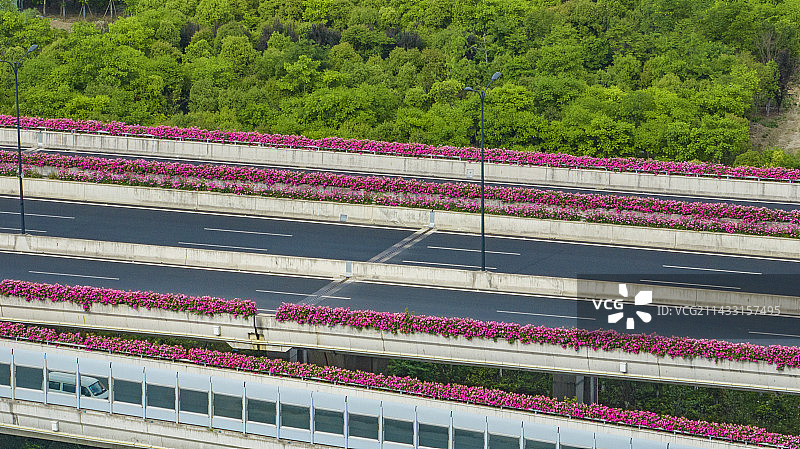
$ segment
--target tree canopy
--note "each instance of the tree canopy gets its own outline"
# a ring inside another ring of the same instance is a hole
[[[486,143],[491,147],[604,156],[637,156],[668,160],[735,161],[742,161],[796,163],[792,157],[750,156],[749,122],[757,114],[783,107],[800,48],[800,0],[388,0],[127,0],[125,16],[105,26],[77,21],[69,32],[51,29],[47,19],[0,7],[0,51],[12,58],[35,42],[41,48],[27,58],[19,72],[23,114],[158,124],[302,134],[312,137],[336,136],[447,145],[474,145],[479,139],[480,97],[463,91],[467,85],[479,90],[497,70],[504,74],[486,95]],[[0,112],[13,111],[13,80],[7,68],[0,72]],[[87,0],[91,10],[103,10],[104,0]]]

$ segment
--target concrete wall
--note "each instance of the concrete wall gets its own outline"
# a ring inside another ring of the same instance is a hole
[[[175,247],[15,234],[0,234],[0,250],[39,254],[56,254],[95,258],[103,260],[150,262],[205,268],[214,268],[276,274],[298,274],[342,279],[347,275],[348,261],[253,253],[233,252],[180,247]],[[551,295],[574,299],[618,297],[618,283],[603,281],[581,281],[571,278],[536,276],[417,266],[362,262],[351,262],[352,279],[517,293]],[[653,304],[688,306],[737,306],[780,307],[781,315],[800,315],[800,302],[797,297],[689,288],[629,284],[632,291],[653,290]]]
[[[480,215],[476,214],[386,206],[338,203],[217,193],[52,180],[48,179],[29,178],[24,180],[24,190],[27,196],[45,198],[178,209],[337,221],[344,215],[349,222],[418,228],[430,226],[432,218],[437,230],[480,233]],[[732,234],[567,221],[486,215],[486,227],[488,234],[638,246],[645,247],[796,259],[800,257],[800,239]],[[10,177],[0,177],[0,194],[18,195],[18,181]]]
[[[15,297],[0,296],[0,317],[4,320],[44,325],[195,338],[226,341],[241,347],[252,347],[255,343],[262,349],[284,352],[292,348],[312,349],[386,358],[401,358],[460,364],[485,365],[505,368],[577,374],[626,379],[714,386],[718,387],[800,393],[800,370],[790,368],[779,371],[772,365],[764,363],[721,361],[716,363],[708,360],[659,357],[647,354],[633,354],[620,351],[594,351],[587,348],[576,350],[550,345],[512,343],[482,339],[449,338],[425,334],[399,334],[343,327],[314,326],[278,321],[271,315],[259,315],[256,319],[260,339],[254,340],[253,321],[226,316],[202,317],[186,313],[141,309],[133,311],[126,306],[94,306],[90,312],[85,312],[77,305],[62,302],[36,301],[29,302]],[[220,336],[215,335],[213,327],[220,326]]]
[[[237,318],[225,313],[211,316],[157,309],[147,309],[143,307],[136,309],[126,306],[117,306],[98,304],[93,305],[89,311],[84,311],[80,305],[64,302],[41,301],[37,300],[29,301],[18,297],[8,296],[0,296],[0,319],[37,325],[54,326],[65,326],[128,333],[133,332],[209,340],[217,340],[234,343],[248,343],[254,330],[254,318]]]
[[[94,352],[22,342],[14,342],[14,348],[72,357],[93,358],[99,360],[143,366],[147,369],[158,369],[198,375],[224,377],[230,380],[259,383],[329,394],[364,399],[450,410],[454,413],[486,416],[491,419],[522,421],[560,427],[565,432],[590,432],[623,437],[645,439],[653,442],[673,446],[712,449],[744,448],[752,446],[636,428],[527,412],[424,398],[384,391],[236,371],[189,364]],[[85,424],[68,422],[78,420],[79,416],[67,414],[51,415],[51,410],[57,413],[65,411],[61,407],[34,405],[26,410],[24,401],[1,400],[0,405],[0,421],[4,426],[23,425],[19,417],[13,421],[15,415],[7,411],[12,407],[21,407],[26,424],[32,428],[47,431],[53,418],[64,418],[67,422],[64,428],[85,435],[93,434],[102,436],[119,435],[129,429],[139,434],[138,438],[143,438],[145,433],[187,435],[185,440],[208,441],[221,441],[220,447],[227,447],[225,437],[237,437],[226,432],[213,430],[182,425],[166,424],[174,429],[173,433],[167,428],[161,429],[147,421],[132,427],[115,426],[120,423],[111,421],[112,416],[98,413],[97,421]],[[239,447],[278,447],[271,442],[265,446],[252,446],[245,436]],[[169,447],[199,447],[180,444],[174,445],[164,444]],[[112,433],[100,433],[108,429]],[[101,429],[95,434],[96,426]],[[256,443],[264,444],[259,439]]]
[[[45,148],[79,150],[115,154],[192,159],[219,162],[235,162],[273,165],[307,169],[358,171],[366,173],[443,178],[473,182],[480,177],[479,163],[456,160],[386,156],[382,155],[280,148],[135,137],[120,137],[105,135],[33,130],[24,130],[22,134],[23,145],[27,148]],[[491,182],[522,183],[595,189],[608,189],[640,193],[669,194],[786,202],[800,202],[800,184],[754,180],[702,178],[678,175],[658,175],[598,170],[526,166],[488,163],[486,167],[486,179]],[[12,128],[0,128],[0,145],[16,145],[16,131]]]

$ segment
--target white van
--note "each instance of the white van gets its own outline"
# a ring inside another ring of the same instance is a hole
[[[76,374],[57,372],[49,372],[48,387],[49,391],[58,392],[68,394],[75,394],[76,390]],[[101,380],[87,376],[81,376],[81,395],[87,397],[101,399],[107,399],[109,395],[108,389]]]

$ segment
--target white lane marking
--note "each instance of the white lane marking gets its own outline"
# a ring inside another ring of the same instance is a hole
[[[258,308],[257,310],[259,311],[271,313],[275,313],[276,311],[276,309],[266,309]]]
[[[568,319],[589,320],[595,320],[595,318],[582,317],[562,315],[550,314],[546,314],[526,312],[513,311],[497,310],[497,313],[513,314],[524,315],[536,316],[547,317],[564,318]]]
[[[428,245],[427,248],[430,249],[434,249],[454,251],[475,252],[481,252],[481,250],[477,249],[458,248],[448,247],[444,247]],[[486,253],[503,255],[507,255],[520,256],[520,253],[513,252],[491,251],[487,250]]]
[[[791,337],[796,338],[800,338],[800,335],[789,334],[777,333],[764,332],[754,331],[748,331],[749,334],[763,335],[774,336]]]
[[[261,290],[257,290],[255,291],[263,293],[283,295],[302,296],[306,297],[307,296],[317,296],[312,293],[307,293],[285,292],[281,291]],[[347,297],[327,295],[323,295],[319,298],[339,299],[344,300],[349,300],[352,298]]]
[[[68,219],[75,219],[75,217],[73,216],[63,216],[55,215],[41,214],[27,213],[24,215],[29,216],[31,216],[47,218]],[[19,212],[4,211],[0,211],[0,214],[21,215],[20,214]]]
[[[26,232],[39,233],[47,233],[47,231],[43,230],[30,229],[26,229]],[[2,227],[0,227],[0,230],[15,231],[20,231],[20,228]]]
[[[211,244],[207,243],[203,243],[187,242],[179,241],[178,244],[183,245],[197,246],[201,246],[217,248],[239,249],[242,250],[252,250],[256,251],[267,252],[268,250],[263,248],[245,247],[225,245]]]
[[[705,284],[685,283],[681,282],[674,282],[658,280],[640,279],[639,282],[652,283],[658,283],[674,285],[681,286],[688,286],[707,287],[729,289],[740,290],[742,289],[738,287],[726,286],[713,285]]]
[[[455,264],[435,262],[420,261],[410,260],[402,260],[403,263],[415,264],[432,265],[453,267],[470,268],[482,268],[479,266],[471,265]],[[488,267],[487,265],[486,270],[496,270],[496,267]]]
[[[759,272],[741,271],[735,270],[715,269],[711,268],[695,267],[682,266],[668,265],[661,265],[665,268],[670,268],[690,270],[709,271],[716,272],[720,272],[742,274],[761,275],[764,273]]]
[[[263,290],[257,289],[256,291],[261,293],[276,294],[284,295],[303,296],[308,296],[311,294],[309,293],[286,292],[280,291]]]
[[[105,277],[101,276],[85,275],[64,273],[48,272],[29,270],[28,272],[32,274],[39,274],[57,276],[75,277],[84,278],[88,278],[110,280],[119,280],[119,277]]]
[[[274,236],[283,237],[293,237],[293,235],[291,234],[265,232],[252,231],[227,229],[215,228],[204,227],[204,230],[209,231],[223,232],[234,233],[251,234],[260,235]]]

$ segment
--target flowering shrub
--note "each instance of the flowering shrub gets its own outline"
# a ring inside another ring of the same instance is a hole
[[[186,140],[254,144],[294,148],[306,148],[415,157],[455,158],[474,161],[480,160],[480,150],[472,147],[433,146],[415,143],[397,143],[332,137],[320,139],[311,139],[303,136],[270,134],[162,126],[151,127],[113,122],[106,123],[88,120],[48,119],[33,117],[21,117],[21,126],[25,128],[43,128],[61,131],[71,131],[91,133],[103,133],[119,136],[127,135]],[[671,174],[725,178],[756,178],[777,181],[796,181],[800,179],[800,170],[775,167],[732,167],[720,164],[658,161],[649,159],[629,158],[602,158],[555,153],[537,153],[499,149],[486,149],[485,160],[489,162],[538,166],[625,171],[659,174]],[[16,116],[0,115],[0,126],[16,126]]]
[[[563,402],[549,397],[512,393],[497,389],[421,381],[416,378],[393,376],[292,362],[198,348],[189,349],[179,346],[153,343],[145,340],[131,340],[118,337],[106,337],[76,332],[56,332],[55,330],[9,322],[0,322],[0,338],[19,339],[50,344],[65,344],[89,350],[97,350],[248,371],[252,372],[394,391],[423,397],[530,411],[650,429],[757,445],[781,445],[786,448],[800,449],[800,437],[769,432],[760,427],[701,421],[643,411],[624,410],[600,405]]]
[[[800,367],[800,347],[778,346],[761,346],[744,343],[732,343],[724,341],[638,334],[625,334],[610,330],[590,330],[571,328],[555,328],[499,322],[486,322],[465,318],[451,318],[371,311],[284,303],[276,311],[276,320],[302,324],[334,326],[338,325],[398,333],[423,333],[449,337],[482,338],[529,344],[535,343],[560,346],[577,350],[584,347],[603,351],[620,350],[633,354],[646,353],[661,357],[698,357],[716,361],[723,360],[772,363],[779,369]]]
[[[327,201],[386,205],[472,212],[480,211],[480,188],[472,183],[437,183],[392,177],[362,176],[215,165],[197,165],[141,160],[114,159],[35,153],[23,155],[25,164],[38,167],[54,167],[60,170],[52,176],[65,180],[210,191]],[[581,194],[528,188],[489,186],[486,190],[486,198],[492,201],[487,207],[487,212],[493,214],[563,220],[582,220],[591,222],[730,233],[792,237],[800,238],[800,210],[787,211],[723,203],[688,202],[616,195]],[[0,151],[0,174],[10,175],[15,173],[16,153]]]
[[[257,314],[257,308],[255,302],[248,300],[230,300],[208,296],[196,297],[179,294],[165,294],[153,292],[131,291],[125,291],[87,286],[72,286],[56,284],[46,284],[7,279],[0,281],[0,295],[19,297],[30,302],[36,300],[42,301],[67,302],[78,304],[88,311],[93,304],[116,305],[126,305],[134,308],[159,309],[184,312],[189,312],[200,315],[230,314],[234,316],[249,317]]]

